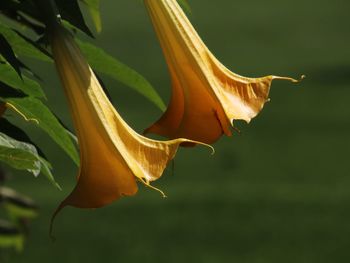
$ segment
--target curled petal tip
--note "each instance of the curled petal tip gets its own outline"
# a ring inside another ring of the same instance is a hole
[[[167,197],[165,193],[161,190],[160,189],[155,187],[150,184],[150,182],[145,180],[146,179],[140,178],[139,179],[145,186],[150,188],[160,193],[163,198],[166,198]]]
[[[299,79],[295,79],[290,77],[274,76],[272,76],[272,80],[288,80],[294,83],[298,83],[302,81],[302,80],[306,78],[306,75],[301,75]]]
[[[303,74],[303,76],[302,74],[298,80],[294,80],[293,82],[298,83],[302,81],[306,78],[306,75]]]
[[[208,144],[201,142],[194,142],[197,144],[207,147],[211,149],[211,155],[214,155],[215,153],[215,148],[212,146]]]
[[[49,232],[49,236],[52,242],[55,242],[56,240],[56,238],[53,233],[54,229],[54,223],[56,218],[58,214],[65,206],[64,202],[62,202],[56,209],[51,217],[50,221]]]
[[[197,145],[201,145],[207,147],[211,149],[211,155],[214,155],[215,153],[215,148],[209,144],[204,142],[193,140],[180,138],[178,139],[172,140],[175,142],[179,142],[180,140],[181,144],[179,145],[186,147],[192,147]]]
[[[210,146],[212,151],[211,154],[212,155],[216,154],[215,153],[215,148],[211,146]]]

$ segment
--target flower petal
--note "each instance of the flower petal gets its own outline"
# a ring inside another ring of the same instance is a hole
[[[138,134],[130,128],[115,109],[108,99],[92,70],[85,60],[70,34],[61,27],[57,25],[53,31],[51,39],[53,53],[56,64],[70,107],[79,142],[80,150],[81,165],[77,184],[74,190],[62,203],[58,210],[67,205],[83,208],[97,208],[108,204],[122,196],[133,195],[137,192],[136,178],[148,185],[160,177],[169,161],[174,157],[179,145],[185,142],[192,142],[186,139],[180,139],[163,142],[149,139]]]
[[[154,133],[171,138],[177,138],[182,137],[206,143],[214,143],[222,134],[231,135],[230,127],[233,120],[242,119],[248,122],[259,113],[267,100],[272,79],[287,79],[295,82],[295,79],[272,76],[268,76],[261,78],[246,78],[233,73],[223,66],[212,54],[200,38],[176,0],[144,0],[145,4],[149,13],[160,42],[168,66],[172,81],[172,96],[166,112],[160,119],[145,131]]]

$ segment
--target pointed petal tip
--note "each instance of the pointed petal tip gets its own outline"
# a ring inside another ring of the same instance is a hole
[[[211,155],[214,155],[215,153],[215,148],[209,144],[202,142],[197,141],[189,140],[186,139],[186,142],[188,142],[204,146],[209,148],[210,150],[211,148]]]
[[[295,79],[290,77],[274,76],[271,76],[271,79],[274,80],[286,80],[290,81],[294,83],[299,83],[304,79],[306,78],[306,75],[302,74],[304,75],[301,75],[299,79]]]
[[[66,205],[65,201],[63,201],[56,209],[51,217],[50,221],[49,232],[49,236],[52,242],[55,242],[56,239],[53,233],[54,227],[54,222],[58,214]]]
[[[170,141],[167,142],[171,142],[172,141],[173,143],[180,144],[180,146],[187,147],[189,147],[197,145],[197,144],[200,145],[210,148],[212,152],[211,155],[215,155],[215,151],[214,147],[207,143],[202,142],[194,140],[183,138],[175,138]],[[169,136],[164,135],[164,134],[153,131],[154,125],[151,126],[143,131],[143,135],[150,134],[148,133],[153,133],[157,134],[161,136],[167,137]],[[166,142],[165,140],[164,142]]]
[[[211,154],[212,156],[215,155],[216,151],[215,153],[215,148],[212,146],[208,144],[202,144],[202,145],[210,148],[211,150]]]
[[[145,186],[150,188],[158,192],[162,195],[163,198],[167,198],[166,194],[161,190],[160,189],[155,187],[151,185],[149,181],[146,181],[146,180],[142,178],[138,178]]]

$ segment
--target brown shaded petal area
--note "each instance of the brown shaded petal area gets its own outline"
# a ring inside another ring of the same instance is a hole
[[[272,80],[281,79],[297,82],[297,80],[291,78],[274,76],[268,76],[260,78],[248,78],[240,76],[230,71],[217,60],[205,45],[193,27],[176,0],[144,0],[146,6],[163,50],[172,80],[172,94],[170,102],[166,111],[160,119],[145,131],[158,134],[170,138],[178,138],[182,137],[206,143],[214,143],[222,134],[231,135],[230,128],[234,120],[244,120],[248,122],[260,112],[267,100]]]

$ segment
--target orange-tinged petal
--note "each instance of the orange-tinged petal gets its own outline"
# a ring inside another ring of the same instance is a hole
[[[69,104],[79,142],[81,162],[77,185],[73,191],[62,203],[59,209],[67,205],[83,208],[96,208],[108,204],[122,196],[134,195],[137,191],[136,178],[148,185],[161,176],[167,164],[174,156],[180,143],[191,141],[184,139],[178,139],[164,142],[149,139],[138,134],[129,127],[114,108],[105,94],[95,75],[83,56],[70,34],[58,24],[52,30],[51,39],[52,50],[57,70],[60,76]]]
[[[268,98],[271,83],[273,79],[286,79],[294,82],[298,81],[291,78],[272,76],[257,78],[246,78],[233,73],[226,68],[216,59],[205,45],[193,27],[176,0],[144,0],[165,56],[168,66],[172,81],[172,96],[166,111],[160,119],[145,131],[154,133],[171,138],[183,137],[207,143],[215,142],[222,134],[231,135],[230,128],[234,120],[244,120],[248,122],[260,112]]]

